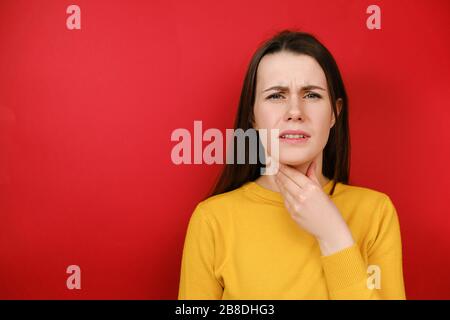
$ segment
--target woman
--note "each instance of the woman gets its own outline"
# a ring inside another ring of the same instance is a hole
[[[402,265],[402,246],[397,212],[388,195],[378,191],[348,184],[350,147],[347,96],[336,62],[328,50],[311,34],[284,30],[262,45],[253,56],[244,80],[235,127],[245,129],[279,129],[279,169],[277,175],[260,175],[261,164],[230,164],[226,166],[211,196],[197,205],[190,219],[184,246],[178,299],[405,299]]]

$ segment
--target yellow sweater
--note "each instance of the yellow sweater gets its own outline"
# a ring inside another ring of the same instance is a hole
[[[248,182],[238,189],[211,197],[199,203],[191,216],[187,230],[182,257],[178,299],[405,299],[403,278],[401,237],[397,212],[389,197],[383,193],[367,188],[338,183],[331,198],[348,224],[355,241],[354,245],[328,256],[322,256],[316,239],[298,226],[284,207],[282,195],[261,186],[254,182]],[[322,188],[329,195],[333,179]]]

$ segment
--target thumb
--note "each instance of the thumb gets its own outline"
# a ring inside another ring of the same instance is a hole
[[[315,172],[316,168],[316,160],[313,160],[310,164],[307,171],[306,176],[315,182],[320,185],[320,182],[319,182]]]

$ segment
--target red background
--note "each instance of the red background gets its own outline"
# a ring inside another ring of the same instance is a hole
[[[283,28],[297,28],[314,34],[330,49],[340,66],[349,95],[352,142],[351,183],[383,191],[391,197],[399,213],[404,247],[404,271],[407,299],[450,298],[450,224],[448,163],[450,159],[449,130],[444,130],[450,119],[448,96],[449,80],[449,1],[241,1],[75,1],[81,7],[81,30],[67,30],[66,24],[68,1],[1,1],[0,7],[0,298],[103,299],[176,299],[183,242],[188,221],[195,205],[208,191],[220,169],[218,165],[173,165],[170,156],[174,142],[169,141],[172,130],[182,127],[193,130],[193,120],[203,120],[203,128],[232,128],[244,73],[252,53],[261,42]],[[66,267],[72,263],[81,267],[81,290],[67,290],[66,285]],[[381,6],[381,30],[368,30],[366,9],[371,3]]]

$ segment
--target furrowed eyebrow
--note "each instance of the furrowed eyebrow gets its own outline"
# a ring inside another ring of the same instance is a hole
[[[305,91],[314,89],[326,91],[325,89],[319,86],[313,85],[307,85],[300,88],[300,91]],[[272,90],[285,91],[289,91],[289,88],[285,86],[273,86],[268,88],[263,91],[264,92]]]

